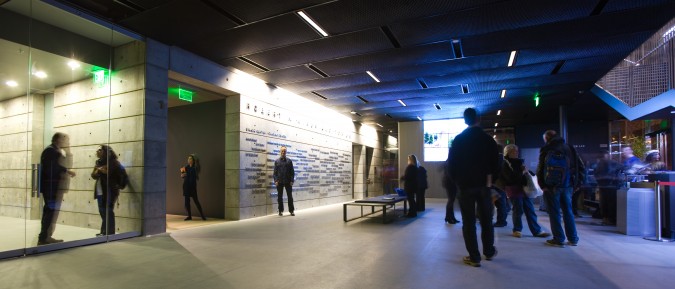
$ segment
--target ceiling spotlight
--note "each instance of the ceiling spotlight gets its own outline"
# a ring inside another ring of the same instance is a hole
[[[441,110],[441,108],[440,104],[436,103],[435,102],[434,106],[437,110]]]
[[[16,81],[10,80],[8,81],[6,81],[5,84],[10,87],[14,87],[18,86],[18,83]]]
[[[67,65],[73,70],[80,67],[80,66],[79,62],[72,60],[68,62]]]
[[[376,126],[383,127],[381,124],[377,123],[374,124],[378,125]]]
[[[498,125],[498,123],[494,123],[496,124],[493,126],[497,127]]]
[[[350,111],[351,114],[355,114],[358,112],[354,111]]]
[[[498,117],[501,113],[501,110],[498,110],[497,113]]]
[[[504,88],[501,92],[501,94],[500,98],[505,98],[506,92],[506,91]]]
[[[36,71],[33,75],[37,77],[42,79],[47,77],[47,74],[43,71]]]
[[[416,116],[417,119],[421,121],[422,119],[420,116]]]
[[[493,139],[494,137],[496,140],[497,135],[493,135]]]
[[[515,51],[515,50],[511,52],[510,55],[508,63],[508,67],[512,67],[514,65],[517,51]]]
[[[406,106],[407,106],[400,98],[398,101],[401,105],[405,107]]]

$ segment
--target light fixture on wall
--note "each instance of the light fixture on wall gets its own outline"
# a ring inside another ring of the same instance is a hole
[[[18,86],[18,83],[16,81],[10,80],[8,81],[6,81],[5,84],[10,87],[14,87]]]

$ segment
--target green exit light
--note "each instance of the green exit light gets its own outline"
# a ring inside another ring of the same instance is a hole
[[[535,92],[534,99],[533,97],[535,103],[535,107],[538,107],[540,103],[540,95],[538,91],[536,94]]]
[[[92,70],[93,79],[93,83],[98,86],[101,87],[108,83],[109,74],[108,70],[104,68],[96,66],[94,66]]]
[[[191,91],[186,90],[181,88],[178,89],[179,99],[190,102],[194,101],[193,100],[193,94],[195,94]]]

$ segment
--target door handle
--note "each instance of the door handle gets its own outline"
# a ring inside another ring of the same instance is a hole
[[[40,164],[32,164],[31,167],[31,196],[34,197],[38,196],[40,191],[40,171],[41,167]]]

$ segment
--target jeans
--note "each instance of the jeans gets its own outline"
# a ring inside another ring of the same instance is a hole
[[[513,231],[522,232],[523,227],[522,222],[522,215],[525,214],[526,219],[530,232],[535,236],[543,231],[537,221],[537,217],[532,200],[527,197],[515,197],[510,199],[513,206],[513,212],[512,216],[513,226]]]
[[[572,188],[546,188],[544,192],[544,198],[547,205],[551,228],[554,240],[560,243],[564,242],[566,237],[572,243],[577,243],[579,239],[577,233],[574,216],[572,210],[571,198],[572,196]],[[562,220],[564,223],[564,234],[561,219],[561,210],[562,212]]]
[[[292,192],[292,187],[289,183],[285,184],[279,183],[277,186],[277,190],[278,194],[277,197],[278,205],[278,209],[279,213],[283,213],[284,211],[283,198],[283,191],[284,187],[286,189],[289,212],[292,213],[294,212],[294,208]]]
[[[55,229],[56,221],[60,208],[61,202],[63,198],[63,194],[58,191],[58,184],[50,184],[43,189],[44,204],[41,221],[41,229],[38,238],[39,241],[43,241],[51,237]]]
[[[115,229],[115,222],[114,205],[116,201],[111,198],[106,198],[102,196],[96,196],[98,207],[100,217],[101,215],[102,222],[100,230],[100,234],[106,235],[110,235],[115,234],[116,230]]]
[[[493,256],[496,251],[494,244],[494,228],[492,223],[493,205],[491,198],[491,190],[486,187],[475,187],[473,188],[461,188],[458,196],[462,218],[464,223],[462,228],[465,245],[471,260],[475,262],[480,262],[481,258],[480,252],[478,248],[478,244],[476,232],[476,209],[478,210],[481,228],[481,238],[483,246],[483,253],[487,256]]]
[[[500,197],[501,198],[497,199],[494,203],[495,208],[496,206],[497,214],[496,223],[499,224],[505,225],[507,224],[506,220],[509,212],[510,210],[508,203],[507,195],[505,191],[500,189],[492,188],[494,189],[499,193]]]

